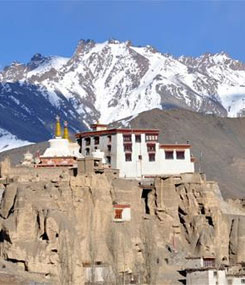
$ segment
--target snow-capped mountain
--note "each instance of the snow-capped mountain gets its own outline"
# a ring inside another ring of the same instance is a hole
[[[0,152],[8,150],[13,148],[17,148],[26,145],[31,144],[30,142],[21,140],[17,138],[17,137],[10,133],[5,130],[4,130],[0,128]]]
[[[235,116],[243,107],[245,96],[245,65],[224,53],[212,54],[208,53],[196,58],[188,57],[183,57],[176,58],[168,54],[162,54],[150,46],[142,47],[135,47],[129,41],[123,42],[113,40],[102,43],[81,40],[71,58],[66,58],[55,56],[44,57],[39,54],[34,55],[30,62],[26,64],[21,64],[16,62],[5,68],[0,72],[0,127],[15,135],[22,140],[37,141],[46,139],[51,135],[53,118],[58,112],[64,120],[68,120],[73,131],[84,128],[97,119],[105,124],[130,116],[134,116],[143,111],[155,108],[167,109],[175,107],[193,110],[198,112],[213,113],[222,116]]]

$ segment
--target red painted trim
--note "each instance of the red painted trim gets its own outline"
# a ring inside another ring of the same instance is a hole
[[[130,205],[128,204],[117,204],[113,205],[114,208],[119,209],[126,208],[130,208]]]
[[[63,157],[59,156],[49,157],[44,156],[46,157],[41,156],[38,158],[43,159],[64,159],[62,160],[67,159],[75,159],[76,161],[76,157],[74,156],[75,157],[71,156],[61,156]]]
[[[159,148],[168,149],[187,149],[191,148],[191,145],[187,144],[161,144],[160,143]]]
[[[58,164],[39,164],[35,167],[40,168],[41,167],[46,168],[44,167],[49,168],[64,167],[71,167],[75,165],[73,164],[68,164],[64,165]]]
[[[90,126],[91,128],[102,127],[106,127],[109,125],[105,124],[91,124]]]
[[[142,134],[157,135],[159,134],[159,130],[149,129],[107,129],[109,130],[94,131],[77,133],[75,136],[77,137],[75,138],[82,138],[90,136],[95,136],[110,135],[119,133],[126,134]]]

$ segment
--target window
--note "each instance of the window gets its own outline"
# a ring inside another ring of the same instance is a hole
[[[111,164],[111,156],[107,156],[106,158],[107,164]]]
[[[123,135],[123,141],[126,142],[131,142],[131,135]]]
[[[214,267],[215,265],[215,259],[213,258],[205,258],[203,259],[204,265],[204,267]]]
[[[149,160],[150,162],[155,161],[155,153],[149,153]]]
[[[147,144],[147,151],[150,152],[155,152],[156,148],[155,149],[155,144]]]
[[[86,146],[89,146],[91,141],[89,137],[85,139],[85,142]]]
[[[111,135],[109,135],[107,137],[108,139],[108,143],[111,143]]]
[[[126,153],[125,156],[125,161],[132,161],[132,157],[131,153]]]
[[[124,151],[127,152],[132,152],[132,144],[124,144]]]
[[[146,141],[158,141],[158,135],[156,135],[146,134]]]
[[[185,159],[185,152],[183,151],[176,151],[176,155],[177,159]]]
[[[216,277],[217,279],[217,271],[214,271],[213,273],[215,278]]]
[[[90,150],[91,149],[87,148],[85,150],[85,155],[89,155],[90,154]]]
[[[115,209],[114,212],[114,219],[122,219],[122,215],[123,209]]]
[[[245,284],[245,279],[241,279],[241,284]]]
[[[140,143],[141,141],[141,135],[135,135],[135,142]]]
[[[140,160],[142,160],[142,155],[139,155],[138,158]]]
[[[107,145],[107,148],[108,152],[111,152],[111,145]]]
[[[97,145],[99,144],[99,137],[94,137],[94,144]]]
[[[165,159],[174,159],[174,152],[172,151],[165,151]]]

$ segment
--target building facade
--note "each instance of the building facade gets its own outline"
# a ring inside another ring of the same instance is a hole
[[[92,156],[98,150],[104,153],[104,157],[105,161],[109,166],[120,170],[120,177],[131,178],[141,178],[160,175],[178,174],[188,172],[194,172],[194,159],[191,157],[189,144],[161,144],[158,142],[159,130],[147,129],[127,129],[123,128],[107,129],[107,125],[95,124],[92,127],[92,131],[80,133],[76,135],[80,148],[81,154],[85,156]]]

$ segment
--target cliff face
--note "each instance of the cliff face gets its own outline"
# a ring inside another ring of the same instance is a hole
[[[45,284],[85,284],[88,278],[88,268],[105,268],[103,278],[106,284],[120,284],[129,278],[136,280],[136,284],[175,284],[180,277],[176,270],[185,267],[185,256],[215,256],[218,263],[233,263],[245,261],[245,212],[241,205],[235,205],[224,201],[216,183],[206,181],[204,177],[198,174],[187,174],[176,177],[168,177],[156,178],[151,185],[141,185],[136,181],[132,181],[95,174],[72,176],[61,170],[59,175],[52,179],[44,179],[43,175],[38,174],[16,178],[1,179],[3,194],[0,211],[0,248],[1,264],[4,264],[4,271],[13,274],[12,267],[16,266],[14,274]],[[125,222],[113,222],[113,205],[117,204],[131,204],[131,221]],[[91,281],[93,283],[93,274],[89,274]]]

